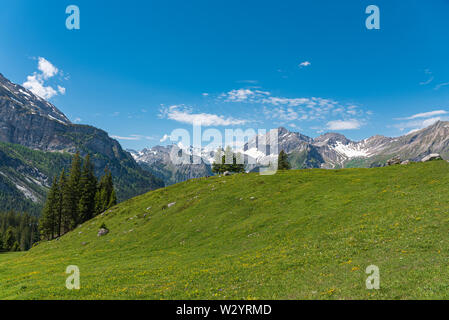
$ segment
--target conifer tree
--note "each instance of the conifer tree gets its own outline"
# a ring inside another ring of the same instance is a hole
[[[278,170],[290,170],[291,168],[291,166],[288,160],[288,155],[282,150],[279,155],[278,160]]]
[[[230,146],[228,146],[224,153],[220,150],[217,151],[214,162],[212,166],[212,172],[217,173],[223,173],[227,171],[231,172],[240,173],[245,171],[245,167],[243,161],[243,156],[239,153],[240,154],[235,154]]]
[[[58,199],[59,189],[58,182],[56,178],[54,178],[53,183],[48,194],[47,198],[40,223],[40,230],[43,237],[49,240],[53,239],[55,237],[57,226],[57,213]]]
[[[109,205],[108,203],[108,208],[110,208],[116,205],[117,203],[117,199],[115,190],[113,187],[112,192],[110,198]]]
[[[67,232],[75,227],[79,222],[79,214],[78,210],[80,195],[80,188],[81,166],[81,159],[78,151],[73,158],[71,167],[68,179],[66,184],[62,191],[63,195],[63,222],[64,232]]]
[[[64,232],[63,224],[64,220],[63,218],[64,214],[63,206],[64,202],[64,191],[66,187],[67,183],[66,177],[65,170],[63,169],[60,175],[59,181],[58,184],[58,190],[56,204],[57,229],[57,233],[59,238]]]
[[[109,169],[105,168],[105,173],[100,180],[97,191],[96,196],[96,215],[97,215],[103,212],[116,204],[117,200],[113,184],[112,175]]]
[[[80,181],[80,198],[78,207],[79,213],[80,222],[83,222],[89,220],[94,216],[96,207],[95,201],[97,188],[97,180],[94,174],[93,166],[90,159],[90,155],[87,155],[84,160]]]
[[[16,242],[16,240],[14,234],[14,230],[12,226],[10,226],[6,231],[3,242],[4,242],[3,246],[6,251],[12,251]]]

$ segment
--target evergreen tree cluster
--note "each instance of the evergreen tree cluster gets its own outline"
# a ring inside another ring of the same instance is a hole
[[[289,170],[291,169],[291,165],[289,161],[288,160],[288,155],[282,150],[279,155],[278,160],[278,170]]]
[[[34,243],[39,241],[38,223],[38,219],[26,213],[21,214],[11,211],[4,213],[0,213],[0,251],[25,251],[31,248]]]
[[[215,160],[212,166],[212,172],[214,173],[221,174],[228,171],[228,172],[241,173],[245,172],[245,167],[243,157],[240,153],[234,153],[229,145],[223,154],[221,149],[217,150],[217,152],[215,156]],[[232,164],[228,162],[227,164],[225,159],[232,159]]]
[[[47,196],[47,200],[45,204],[39,226],[41,234],[44,239],[50,240],[60,236],[72,230],[80,224],[103,212],[117,203],[116,193],[113,185],[111,173],[107,168],[103,177],[98,181],[94,173],[94,169],[89,154],[82,160],[78,152],[73,158],[71,168],[68,176],[63,169],[58,179],[54,179],[52,186]]]

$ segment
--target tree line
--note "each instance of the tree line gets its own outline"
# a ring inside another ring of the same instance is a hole
[[[26,213],[20,214],[13,211],[2,213],[0,213],[0,251],[25,251],[31,248],[34,243],[39,241],[38,218],[37,218]]]
[[[117,203],[117,198],[113,184],[111,172],[106,168],[105,173],[98,182],[94,172],[94,168],[89,155],[82,160],[78,152],[73,158],[70,171],[67,175],[64,169],[60,174],[59,178],[55,178],[48,193],[47,198],[39,225],[40,232],[43,239],[51,240],[61,236],[77,227],[79,225],[103,212]]]
[[[239,153],[234,153],[229,145],[224,152],[220,148],[216,151],[214,162],[212,166],[212,172],[218,174],[223,174],[224,172],[241,173],[245,172],[244,157]],[[279,154],[278,159],[278,170],[291,170],[291,165],[289,162],[287,152],[286,154],[283,149]],[[232,164],[231,162],[230,159],[232,159]]]
[[[214,158],[214,162],[212,166],[212,173],[222,174],[226,172],[241,173],[245,172],[244,157],[239,153],[234,153],[231,147],[227,146],[225,151],[223,152],[221,148],[218,149],[216,153]],[[230,161],[232,158],[232,162]]]

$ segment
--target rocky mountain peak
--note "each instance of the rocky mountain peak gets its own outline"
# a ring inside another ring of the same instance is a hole
[[[8,113],[23,113],[23,112],[34,115],[37,115],[48,118],[49,120],[56,121],[62,124],[67,125],[71,123],[67,117],[58,109],[54,105],[42,98],[34,94],[30,91],[19,85],[11,82],[0,73],[0,115],[4,115]]]
[[[351,143],[352,141],[348,139],[343,135],[338,133],[330,133],[330,132],[322,135],[318,137],[313,140],[313,143],[317,145],[331,144],[335,144],[339,142],[346,145],[347,144]]]

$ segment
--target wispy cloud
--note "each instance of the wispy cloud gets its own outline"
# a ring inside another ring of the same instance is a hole
[[[259,104],[263,106],[263,112],[267,120],[280,120],[282,125],[292,121],[327,121],[332,126],[340,125],[345,128],[351,127],[351,129],[355,129],[360,128],[370,114],[362,110],[359,106],[352,104],[343,104],[331,99],[319,97],[285,97],[275,96],[266,91],[246,89],[237,89],[221,95],[227,103],[228,102]],[[346,121],[342,124],[338,121]],[[333,120],[336,122],[329,122]]]
[[[418,83],[421,85],[427,85],[431,83],[434,79],[434,76],[433,76],[431,71],[428,69],[424,70],[425,74],[429,76],[428,80]]]
[[[421,118],[427,118],[438,115],[443,115],[448,113],[448,111],[442,110],[437,110],[433,111],[427,112],[415,114],[411,116],[404,118],[398,118],[395,120],[411,120]]]
[[[181,123],[192,124],[200,124],[204,126],[226,126],[243,125],[251,121],[248,120],[240,119],[236,119],[231,117],[227,117],[220,115],[205,113],[193,113],[192,109],[187,107],[174,105],[168,108],[164,108],[160,110],[160,117],[165,118],[176,121]]]
[[[402,120],[402,122],[396,124],[393,126],[402,131],[408,130],[410,134],[411,133],[429,126],[439,121],[445,121],[449,120],[449,117],[443,115],[447,115],[449,112],[445,110],[434,110],[434,111],[419,113],[412,115],[408,117],[394,119],[397,120]]]
[[[442,87],[447,86],[449,85],[449,82],[443,82],[445,83],[441,83],[435,86],[434,90],[440,90]]]
[[[167,134],[163,134],[165,135],[160,139],[161,144],[162,143],[170,139],[171,136]]]
[[[359,129],[363,125],[362,124],[359,120],[353,119],[349,119],[351,120],[339,120],[329,121],[327,124],[327,129],[330,130],[352,130]]]
[[[305,62],[301,62],[298,66],[300,67],[298,68],[303,68],[307,67],[311,65],[311,62],[307,61],[303,61]]]
[[[45,99],[49,99],[59,94],[63,95],[66,93],[66,89],[58,84],[57,89],[55,89],[51,86],[45,84],[46,81],[60,73],[59,69],[50,62],[42,57],[38,57],[38,71],[28,76],[26,81],[23,83],[23,87],[29,90],[40,97]]]
[[[155,140],[155,138],[154,137],[141,135],[133,134],[134,135],[126,136],[111,135],[111,139],[112,138],[120,140],[133,141],[150,140]]]
[[[268,95],[271,93],[264,91],[245,88],[241,88],[243,89],[238,89],[232,90],[227,93],[220,95],[223,97],[225,97],[226,101],[233,102],[255,102],[256,100]]]

